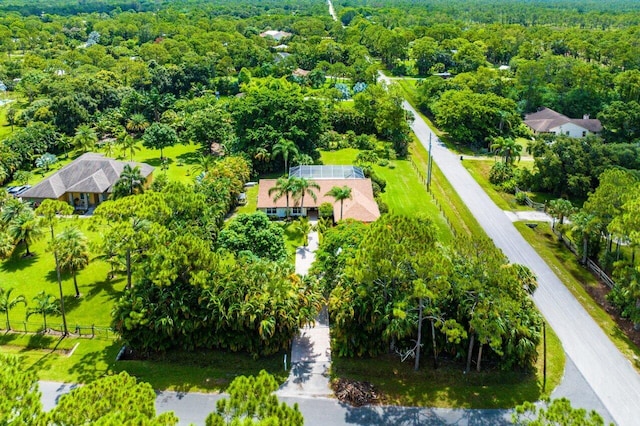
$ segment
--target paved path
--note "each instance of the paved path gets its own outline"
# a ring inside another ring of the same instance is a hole
[[[509,211],[505,210],[504,212],[508,219],[512,222],[521,221],[544,222],[552,223],[553,219],[547,213],[540,211],[531,210],[523,211]]]
[[[333,393],[329,385],[329,370],[331,362],[329,323],[327,309],[324,307],[313,325],[305,326],[294,339],[292,345],[290,374],[288,379],[276,393],[279,397],[284,396],[330,397]],[[314,231],[309,234],[308,247],[297,247],[295,269],[297,274],[306,276],[315,258],[315,252],[319,246],[318,233]]]
[[[602,412],[606,419],[610,417],[620,425],[636,425],[640,423],[640,376],[567,289],[550,268],[517,231],[507,216],[491,200],[460,163],[459,156],[452,154],[442,143],[433,143],[433,159],[489,236],[512,262],[526,265],[538,276],[539,287],[534,296],[535,303],[559,337],[568,356],[595,394],[595,399],[586,387],[572,396],[573,405],[598,409],[598,400],[607,411]],[[415,114],[415,120],[412,127],[422,144],[428,146],[429,137],[438,140],[423,120],[406,101],[404,107]]]

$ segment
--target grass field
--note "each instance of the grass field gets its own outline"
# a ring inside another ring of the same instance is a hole
[[[81,294],[81,298],[76,298],[71,274],[62,273],[64,299],[68,326],[73,329],[75,325],[90,326],[108,326],[111,320],[110,313],[114,300],[120,297],[125,285],[123,276],[119,276],[112,280],[106,280],[109,269],[108,263],[95,258],[98,254],[91,246],[99,240],[99,233],[88,229],[91,219],[64,219],[56,227],[56,234],[71,224],[79,227],[89,240],[90,244],[90,262],[87,268],[78,272],[77,281]],[[48,248],[50,237],[47,227],[42,237],[30,247],[34,255],[28,258],[23,257],[25,247],[20,243],[10,258],[0,263],[0,286],[5,289],[14,287],[13,296],[24,295],[30,306],[34,296],[41,291],[54,295],[58,300],[59,292],[56,278],[54,257]],[[10,312],[10,319],[13,329],[23,329],[26,316],[26,307],[19,305]],[[29,319],[28,329],[34,331],[42,325],[42,316],[34,314]],[[58,314],[47,317],[48,327],[59,329],[61,318]]]
[[[565,358],[560,341],[551,329],[547,326],[547,384],[543,391],[543,344],[538,346],[537,373],[506,372],[494,370],[479,373],[474,370],[467,374],[463,374],[464,367],[458,363],[442,361],[439,369],[433,370],[432,360],[427,353],[422,359],[420,371],[415,372],[411,360],[401,364],[399,357],[390,355],[369,359],[355,359],[333,358],[332,363],[332,378],[339,377],[371,382],[382,397],[383,403],[397,405],[470,408],[511,408],[525,401],[535,401],[549,394],[561,381],[564,369]]]

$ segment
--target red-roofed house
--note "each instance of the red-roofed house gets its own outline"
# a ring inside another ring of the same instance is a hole
[[[338,166],[299,166],[291,169],[290,175],[308,178],[320,186],[320,190],[315,190],[316,200],[306,194],[304,198],[304,206],[290,198],[290,216],[306,216],[313,212],[317,212],[319,206],[323,203],[333,204],[335,220],[340,220],[341,203],[336,201],[333,197],[326,195],[334,186],[340,187],[347,186],[352,190],[352,198],[343,200],[342,213],[342,219],[353,219],[368,223],[376,220],[381,215],[378,206],[374,198],[371,180],[362,176],[361,172],[358,168]],[[282,218],[286,217],[286,196],[275,200],[273,195],[269,195],[269,190],[276,185],[277,179],[260,179],[259,186],[257,209],[264,212],[269,216]]]

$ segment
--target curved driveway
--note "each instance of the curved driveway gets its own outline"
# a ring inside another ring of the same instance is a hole
[[[535,303],[561,340],[566,353],[614,419],[620,425],[640,425],[640,377],[631,365],[562,283],[550,268],[518,232],[504,212],[499,209],[463,167],[459,156],[452,153],[441,144],[424,121],[406,101],[404,107],[415,115],[413,130],[423,145],[428,148],[429,138],[431,134],[433,159],[488,235],[512,262],[527,265],[538,276],[539,286],[534,296]]]

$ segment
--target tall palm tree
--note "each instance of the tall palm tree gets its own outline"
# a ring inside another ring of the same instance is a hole
[[[26,299],[24,295],[19,295],[12,299],[11,298],[11,294],[14,289],[5,290],[0,287],[0,313],[4,313],[6,316],[6,329],[11,330],[9,315],[10,310],[14,308],[17,304],[21,303],[26,305]]]
[[[133,161],[133,157],[136,152],[140,150],[137,142],[132,136],[125,132],[123,132],[118,136],[117,143],[120,147],[123,153],[125,154],[129,153],[130,161]]]
[[[256,149],[256,151],[253,158],[261,162],[266,162],[270,161],[271,157],[266,149],[262,147],[260,147]]]
[[[352,189],[346,185],[342,187],[336,186],[332,187],[330,191],[325,194],[333,197],[336,201],[340,201],[340,221],[343,217],[343,204],[345,199],[352,199]]]
[[[309,234],[313,229],[310,223],[308,218],[304,217],[300,217],[297,221],[294,222],[294,231],[303,235],[303,246],[306,247],[309,241]]]
[[[586,264],[588,257],[588,245],[590,240],[595,236],[600,234],[602,230],[601,222],[595,215],[584,211],[581,211],[571,216],[572,227],[571,229],[575,236],[580,235],[582,240],[582,256],[581,260],[582,264]]]
[[[98,139],[96,132],[88,125],[84,124],[77,127],[76,132],[73,139],[73,143],[75,147],[83,152],[87,152],[94,149]]]
[[[46,319],[47,315],[54,314],[58,312],[58,306],[54,296],[50,294],[47,294],[43,291],[41,291],[33,298],[34,306],[27,311],[27,320],[31,315],[35,314],[39,314],[43,315],[44,332],[48,331],[47,330],[47,323]]]
[[[59,256],[60,268],[71,272],[73,277],[74,286],[76,294],[76,298],[81,297],[77,283],[77,272],[87,266],[89,262],[89,252],[87,238],[77,227],[67,227],[64,231],[57,235],[53,244],[54,249]]]
[[[320,190],[320,187],[315,181],[304,178],[293,178],[292,193],[293,198],[297,201],[299,199],[301,208],[304,208],[304,199],[306,193],[315,201],[317,201],[317,196],[314,190]]]
[[[142,176],[139,166],[132,167],[127,164],[124,167],[119,179],[114,185],[114,189],[112,195],[113,199],[123,198],[123,197],[144,192],[144,186],[145,180]]]
[[[283,197],[283,195],[286,199],[286,214],[287,220],[289,217],[289,197],[292,191],[294,182],[296,178],[288,177],[282,177],[278,178],[275,186],[269,189],[268,194],[270,196],[274,195],[274,202]]]
[[[20,242],[24,242],[26,250],[25,257],[31,256],[31,252],[29,250],[29,246],[42,235],[42,230],[41,223],[35,215],[33,209],[29,208],[22,212],[13,220],[9,223],[8,230],[9,235],[16,241]]]
[[[149,125],[149,123],[144,115],[139,113],[137,113],[132,115],[126,124],[126,130],[133,134],[138,135],[142,134]]]
[[[278,142],[273,146],[272,153],[272,158],[274,159],[279,156],[283,157],[285,168],[285,175],[289,174],[288,173],[288,162],[289,158],[294,156],[299,153],[299,151],[296,145],[293,141],[282,138],[280,138]]]
[[[508,138],[498,137],[494,139],[491,145],[491,150],[495,153],[499,155],[503,158],[503,162],[510,165],[514,162],[516,158],[520,160],[521,156],[522,146],[517,143],[513,138]]]
[[[57,249],[53,246],[55,238],[54,235],[54,226],[58,220],[58,215],[69,215],[73,213],[73,207],[67,203],[59,200],[55,200],[47,199],[42,202],[35,211],[36,214],[42,217],[43,225],[47,226],[48,225],[50,229],[51,240],[50,242],[53,248],[54,257],[57,281],[59,289],[60,299],[60,311],[63,322],[63,335],[67,336],[68,332],[65,309],[59,258]]]

